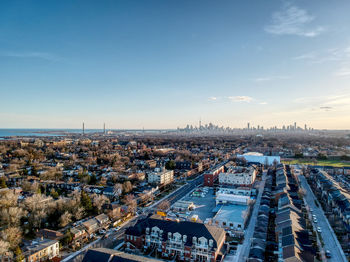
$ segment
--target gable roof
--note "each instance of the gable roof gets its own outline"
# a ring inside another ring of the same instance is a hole
[[[185,221],[178,222],[158,219],[153,217],[149,217],[138,221],[135,225],[126,229],[125,234],[129,235],[140,236],[144,235],[147,227],[151,229],[156,226],[163,231],[163,239],[167,239],[167,232],[175,233],[177,232],[183,235],[187,236],[186,246],[192,246],[192,237],[198,237],[196,238],[204,237],[209,240],[212,239],[214,240],[213,248],[217,248],[220,243],[225,240],[225,230],[221,228],[200,223]]]

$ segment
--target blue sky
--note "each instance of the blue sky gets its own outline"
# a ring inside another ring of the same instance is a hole
[[[105,121],[108,128],[174,128],[188,124],[196,125],[201,117],[202,122],[234,127],[244,127],[248,121],[253,125],[279,126],[296,122],[301,126],[307,124],[316,128],[350,129],[350,25],[350,1],[345,0],[333,1],[320,0],[298,1],[227,1],[184,0],[170,1],[86,1],[45,1],[0,1],[0,128],[80,128],[82,120],[88,128],[100,128]]]

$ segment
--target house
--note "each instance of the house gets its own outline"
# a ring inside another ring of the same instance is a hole
[[[118,189],[116,192],[113,187],[106,187],[103,191],[103,195],[104,195],[110,198],[119,197],[121,195],[122,191],[121,189]]]
[[[48,229],[42,229],[36,233],[36,236],[39,238],[44,238],[54,240],[60,240],[64,236],[61,232]]]
[[[79,227],[75,227],[70,230],[71,233],[73,237],[73,241],[76,241],[81,240],[87,237],[87,233],[83,226],[77,226]]]
[[[107,226],[109,226],[107,225],[111,222],[110,221],[107,215],[105,214],[101,214],[95,217],[95,218],[98,222],[100,228],[103,227],[103,228]]]
[[[99,228],[99,223],[95,218],[91,218],[93,219],[90,219],[82,223],[86,230],[88,234],[91,234],[96,232]]]

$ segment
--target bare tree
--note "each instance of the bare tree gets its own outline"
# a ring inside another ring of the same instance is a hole
[[[158,209],[162,211],[167,211],[170,207],[170,202],[167,200],[162,201],[158,206]]]
[[[8,252],[9,252],[10,245],[9,242],[4,241],[0,239],[0,258]]]
[[[85,209],[82,207],[78,207],[74,213],[74,216],[76,220],[79,220],[83,218],[85,214]]]
[[[19,224],[20,220],[25,214],[24,210],[22,208],[18,207],[17,201],[19,194],[18,194],[11,190],[5,190],[0,193],[0,225],[13,226],[15,226]]]
[[[125,183],[124,181],[123,188],[124,193],[129,193],[132,189],[132,185],[130,181],[126,181]]]
[[[17,227],[9,227],[2,231],[1,232],[1,238],[5,241],[9,243],[9,248],[12,250],[20,244],[22,240],[22,234],[21,230]]]
[[[137,206],[137,202],[134,196],[135,195],[130,194],[125,197],[124,202],[128,207],[128,212],[133,213],[137,212],[136,211]]]
[[[20,220],[26,213],[22,208],[18,207],[10,207],[8,208],[2,208],[0,212],[0,218],[1,224],[5,225],[14,226],[19,225],[20,221]]]
[[[120,196],[122,192],[123,188],[123,185],[119,183],[117,183],[114,185],[113,192],[115,196]]]
[[[13,192],[15,191],[10,190],[6,190],[1,192],[0,193],[0,207],[3,208],[17,206],[17,202],[19,195],[20,194]]]
[[[94,194],[93,197],[93,201],[92,201],[94,206],[97,208],[99,214],[100,212],[101,214],[102,207],[104,204],[109,203],[109,199],[105,196],[104,195],[100,195]]]
[[[65,211],[61,216],[59,220],[59,223],[61,227],[64,227],[68,225],[72,220],[71,221],[72,215],[72,214],[67,211]]]
[[[48,214],[48,212],[51,208],[54,203],[52,197],[47,197],[40,194],[35,194],[31,197],[27,198],[24,202],[23,207],[27,210],[29,214],[28,219],[30,224],[34,227],[40,227],[42,220],[46,218]]]

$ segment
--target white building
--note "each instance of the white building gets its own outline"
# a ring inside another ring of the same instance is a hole
[[[219,176],[219,184],[234,185],[250,185],[255,181],[256,175],[256,170],[252,167],[248,168],[244,167],[238,167],[232,166],[234,167],[229,167],[228,171],[224,173],[220,173]]]
[[[231,194],[220,193],[216,195],[216,205],[222,204],[226,204],[243,205],[247,205],[249,204],[250,196],[235,195]]]
[[[247,214],[248,210],[247,206],[235,205],[223,205],[219,210],[213,219],[213,225],[223,228],[226,230],[232,230],[236,233],[243,233],[247,217],[248,217]]]
[[[244,158],[247,162],[254,163],[259,163],[263,165],[269,164],[267,165],[273,165],[276,161],[278,165],[280,162],[280,156],[264,156],[263,154],[255,152],[250,152],[242,155],[238,154],[237,157],[238,158]]]
[[[227,187],[221,186],[221,187],[217,189],[216,194],[217,195],[221,193],[237,195],[247,196],[251,196],[252,192],[252,189],[248,187]]]
[[[152,184],[165,185],[173,182],[174,176],[174,171],[172,170],[168,170],[156,168],[154,172],[148,174],[148,182]]]

